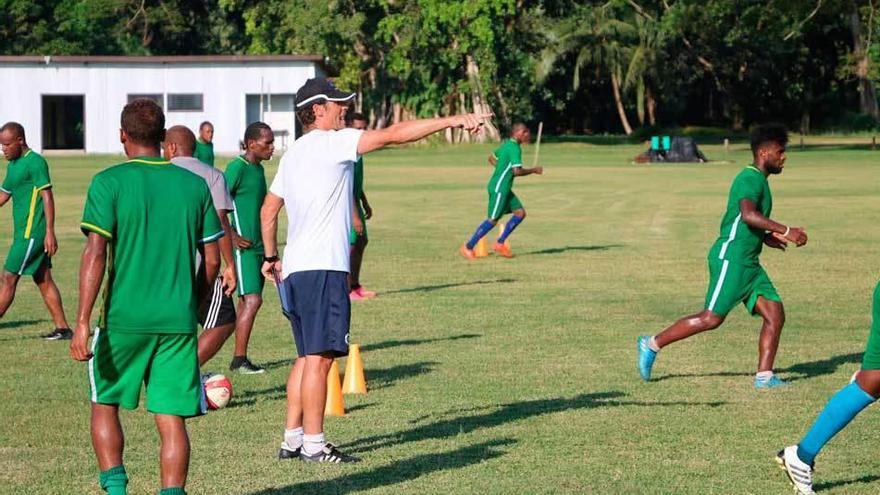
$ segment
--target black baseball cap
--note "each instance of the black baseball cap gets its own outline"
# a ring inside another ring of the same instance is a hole
[[[351,101],[356,95],[356,93],[343,91],[337,88],[328,78],[316,77],[307,80],[303,86],[296,92],[296,108],[301,108],[310,103],[322,103],[326,101],[342,102]]]

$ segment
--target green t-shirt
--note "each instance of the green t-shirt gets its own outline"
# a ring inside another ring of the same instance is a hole
[[[24,155],[15,160],[10,161],[7,166],[7,173],[0,189],[11,195],[13,210],[14,239],[45,238],[46,225],[41,191],[51,187],[47,161],[39,154],[29,149]]]
[[[769,218],[772,210],[772,197],[768,181],[764,174],[751,164],[738,174],[731,185],[726,211],[722,219],[719,237],[710,251],[709,257],[741,264],[757,264],[759,256],[762,250],[765,231],[761,229],[755,229],[742,222],[739,202],[743,199],[748,199],[754,202],[762,215]]]
[[[112,332],[182,334],[195,332],[197,327],[196,260],[198,245],[215,241],[224,235],[207,184],[201,177],[157,157],[141,157],[109,168],[95,175],[88,191],[81,227],[83,233],[94,232],[109,239],[108,272],[102,326]]]
[[[213,167],[214,165],[214,160],[213,143],[207,143],[200,141],[202,140],[196,139],[195,149],[193,153],[193,156],[202,162]]]
[[[353,195],[359,211],[362,211],[361,198],[364,191],[364,172],[363,157],[359,157],[355,164],[354,169]]]
[[[263,251],[262,236],[260,225],[260,210],[267,192],[267,187],[263,165],[250,163],[240,155],[228,164],[225,173],[228,188],[234,204],[233,219],[233,226],[241,237],[253,242],[251,249],[259,252]]]
[[[490,192],[497,192],[511,189],[514,177],[512,169],[516,167],[522,167],[521,148],[519,143],[511,137],[495,150],[494,155],[497,160],[494,172],[488,184],[488,188]]]

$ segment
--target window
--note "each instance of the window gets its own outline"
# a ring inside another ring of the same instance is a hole
[[[168,111],[203,111],[203,94],[168,94]]]
[[[129,94],[127,103],[130,103],[137,99],[148,99],[152,100],[157,103],[160,107],[164,109],[163,94]]]

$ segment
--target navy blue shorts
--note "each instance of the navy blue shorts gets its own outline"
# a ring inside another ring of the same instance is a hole
[[[280,286],[282,303],[291,320],[292,332],[299,356],[318,354],[330,354],[338,357],[347,355],[349,348],[349,336],[351,307],[349,296],[348,273],[339,271],[315,270],[294,273],[288,276]]]

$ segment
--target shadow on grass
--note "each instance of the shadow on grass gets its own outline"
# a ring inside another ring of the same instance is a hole
[[[865,484],[872,483],[880,480],[880,476],[876,475],[866,475],[859,478],[844,480],[832,481],[814,484],[814,491],[822,491],[834,488],[858,483]]]
[[[425,339],[388,340],[387,341],[371,344],[361,346],[361,350],[365,352],[399,347],[420,345],[439,342],[478,338],[482,336],[481,334],[461,334],[444,337]]]
[[[10,329],[28,326],[49,321],[44,319],[40,319],[38,320],[28,320],[6,321],[0,321],[0,329]]]
[[[603,251],[615,248],[624,247],[624,245],[616,244],[610,245],[598,245],[576,246],[569,246],[554,248],[548,248],[536,251],[523,253],[522,256],[531,255],[542,255],[559,254],[571,251]]]
[[[696,406],[719,407],[725,402],[688,402],[682,401],[660,402],[650,402],[619,400],[627,394],[617,391],[583,394],[570,398],[541,399],[490,406],[494,411],[481,414],[461,416],[416,427],[409,430],[374,436],[348,443],[344,447],[355,452],[364,452],[423,440],[448,438],[521,420],[569,410],[627,406],[663,407],[676,406]]]
[[[839,367],[843,365],[857,363],[861,362],[862,353],[852,353],[832,357],[826,359],[796,364],[789,367],[776,370],[776,373],[796,374],[785,379],[788,381],[795,381],[813,378],[828,375],[836,372]],[[738,377],[753,376],[753,373],[745,372],[710,372],[706,373],[670,374],[658,377],[651,381],[660,381],[668,379],[683,378],[724,377]]]
[[[517,442],[512,439],[506,438],[481,443],[447,452],[421,455],[399,461],[368,471],[350,474],[343,474],[332,479],[309,482],[304,482],[277,488],[270,488],[249,494],[252,495],[293,495],[323,493],[330,493],[339,495],[360,492],[410,481],[430,473],[435,472],[459,469],[500,457],[506,453],[500,447],[511,446]]]
[[[445,289],[461,287],[465,286],[482,285],[502,283],[512,283],[518,281],[514,279],[498,279],[494,280],[484,280],[467,282],[449,283],[445,284],[429,285],[397,290],[385,291],[381,294],[396,294],[420,292],[431,292]]]

